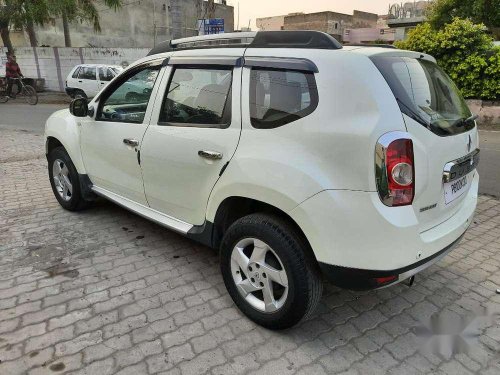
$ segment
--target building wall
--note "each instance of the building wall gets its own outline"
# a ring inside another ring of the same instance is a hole
[[[72,46],[79,47],[115,47],[125,48],[152,47],[155,40],[160,41],[188,36],[198,35],[197,24],[198,18],[206,17],[206,1],[198,0],[140,0],[126,4],[116,11],[105,7],[100,1],[97,6],[100,11],[100,22],[102,31],[98,33],[94,32],[92,26],[75,22],[70,25]],[[51,24],[35,28],[39,45],[56,46],[64,46],[64,39],[62,19],[54,19]],[[224,18],[226,32],[234,31],[234,7],[216,3],[215,17]],[[14,46],[29,46],[29,39],[21,33],[13,33],[15,38]],[[155,11],[155,17],[153,22],[153,3]]]
[[[283,15],[279,16],[261,18],[257,18],[256,21],[256,25],[259,30],[266,31],[276,31],[283,30],[284,28],[285,17],[286,16]]]
[[[376,27],[378,19],[378,15],[373,13],[366,12],[355,10],[353,11],[352,26],[354,28],[372,28]]]
[[[71,69],[76,65],[84,63],[95,64],[113,64],[126,66],[139,59],[147,55],[149,48],[80,48],[20,47],[16,49],[16,56],[22,72],[28,78],[41,78],[45,79],[45,89],[53,91],[64,91],[64,82]],[[0,76],[5,76],[5,68],[7,48],[0,46]]]
[[[376,27],[378,15],[371,13],[363,12],[355,10],[352,15],[328,11],[315,13],[289,15],[285,16],[284,25],[284,30],[316,30],[325,32],[331,34],[340,41],[342,41],[345,30],[348,29],[363,27]]]
[[[347,43],[368,43],[376,41],[383,41],[387,43],[392,44],[395,40],[395,29],[385,28],[359,28],[357,29],[347,29],[344,33],[343,41]]]

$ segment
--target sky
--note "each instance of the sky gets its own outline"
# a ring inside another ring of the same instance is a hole
[[[378,14],[387,14],[389,3],[400,3],[402,0],[228,0],[228,5],[234,6],[235,22],[235,28],[237,27],[238,17],[238,2],[240,10],[240,27],[244,27],[248,25],[249,19],[252,30],[256,30],[255,19],[265,17],[289,14],[287,13],[300,12],[309,13],[329,10],[347,14],[351,14],[354,9],[362,11],[372,12]]]

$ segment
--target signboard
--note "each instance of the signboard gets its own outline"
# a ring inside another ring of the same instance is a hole
[[[198,27],[199,35],[204,35],[224,33],[224,19],[220,18],[216,18],[214,19],[202,19],[198,20]]]

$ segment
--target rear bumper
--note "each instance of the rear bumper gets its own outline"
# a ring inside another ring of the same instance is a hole
[[[378,289],[397,284],[424,270],[440,260],[453,250],[463,237],[463,235],[440,251],[427,258],[405,267],[393,270],[387,271],[368,270],[358,269],[336,266],[320,262],[319,263],[320,268],[325,278],[333,284],[346,289],[357,290],[365,290]]]
[[[351,276],[358,274],[361,278],[398,276],[398,280],[411,275],[408,271],[419,272],[421,265],[429,262],[452,247],[465,232],[472,222],[477,203],[479,177],[476,173],[470,189],[461,201],[458,210],[443,222],[424,231],[412,206],[388,207],[382,204],[376,192],[328,190],[317,194],[290,211],[290,215],[303,231],[309,242],[318,262],[322,264],[325,275],[329,278],[345,279],[345,275]],[[330,276],[338,272],[340,277]]]

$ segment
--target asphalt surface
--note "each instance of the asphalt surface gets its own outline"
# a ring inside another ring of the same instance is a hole
[[[0,104],[0,129],[20,130],[43,134],[45,121],[53,112],[60,109],[67,108],[67,105],[42,104],[35,106],[20,104]],[[486,131],[480,130],[480,137],[481,159],[478,169],[481,177],[480,188],[480,193],[500,197],[500,131]]]

